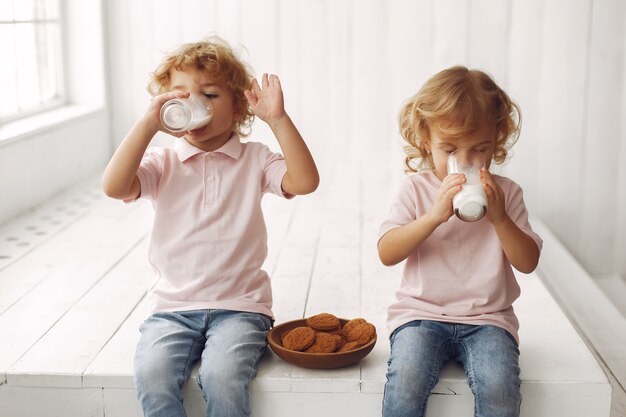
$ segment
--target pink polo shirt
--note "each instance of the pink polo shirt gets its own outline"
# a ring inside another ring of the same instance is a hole
[[[149,294],[150,311],[181,311],[201,309],[223,309],[262,313],[271,317],[272,297],[268,274],[261,267],[267,255],[267,235],[261,204],[262,196],[268,192],[285,197],[281,187],[282,179],[287,170],[282,155],[271,152],[267,146],[254,142],[242,143],[237,135],[233,135],[229,141],[216,151],[206,152],[191,145],[183,139],[177,139],[173,148],[150,148],[144,156],[137,174],[141,185],[141,197],[152,200],[155,213],[149,252],[149,259],[157,278]]]
[[[520,288],[492,225],[484,218],[476,222],[464,222],[453,215],[447,222],[441,225],[407,258],[400,287],[396,294],[397,301],[388,308],[388,325],[390,332],[402,325],[414,320],[429,320],[477,325],[493,325],[506,329],[517,341],[519,324],[511,304],[520,296]],[[427,171],[405,178],[393,203],[388,217],[380,227],[379,238],[392,229],[408,224],[428,211],[432,206],[441,182],[432,171]],[[542,240],[531,228],[523,199],[522,189],[510,179],[494,175],[495,181],[504,190],[506,211],[520,229],[531,236],[541,251]]]

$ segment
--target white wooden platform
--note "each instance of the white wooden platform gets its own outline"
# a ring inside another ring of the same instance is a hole
[[[138,327],[145,316],[144,295],[152,279],[146,256],[152,209],[145,203],[127,205],[104,198],[95,179],[0,228],[0,417],[93,417],[137,417],[141,415],[132,382],[132,360],[138,336]],[[353,177],[342,175],[346,183],[335,187],[323,186],[318,193],[286,202],[268,195],[265,202],[270,240],[270,253],[266,266],[273,280],[276,321],[281,322],[325,311],[344,317],[364,317],[378,326],[379,341],[373,352],[358,365],[336,370],[309,370],[290,366],[268,352],[263,359],[252,388],[253,416],[379,416],[389,348],[385,326],[386,309],[400,280],[400,267],[386,268],[376,258],[376,232],[389,200],[369,198],[360,188],[347,186]],[[612,388],[590,352],[536,275],[519,276],[523,294],[515,307],[521,321],[522,417],[609,417]],[[473,397],[460,367],[448,365],[429,402],[428,416],[473,416]],[[186,406],[190,417],[203,416],[203,398],[193,378],[186,388]]]

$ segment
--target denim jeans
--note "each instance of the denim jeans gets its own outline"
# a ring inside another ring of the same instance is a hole
[[[206,416],[233,417],[250,416],[248,385],[256,375],[258,362],[266,348],[266,334],[271,326],[271,318],[261,314],[223,310],[198,310],[181,312],[165,312],[152,314],[140,327],[141,335],[135,356],[135,387],[145,417],[186,417],[182,402],[182,387],[189,378],[194,363],[201,359],[198,382],[207,403]]]
[[[517,344],[513,337],[504,329],[489,325],[467,325],[423,320],[410,322],[396,329],[391,336],[391,349],[383,401],[383,417],[421,417],[425,415],[428,397],[439,379],[439,373],[444,363],[450,360],[458,361],[464,366],[469,385],[474,395],[475,401],[474,416],[479,417],[518,417],[521,401],[519,369],[519,352]]]

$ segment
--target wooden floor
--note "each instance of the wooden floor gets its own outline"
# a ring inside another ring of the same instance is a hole
[[[146,315],[144,296],[153,278],[146,259],[152,212],[148,203],[125,204],[103,197],[96,178],[73,189],[0,228],[0,417],[61,416],[131,417],[141,415],[132,382],[132,359],[138,336],[138,327]],[[386,310],[400,281],[400,267],[382,267],[375,253],[376,235],[395,185],[382,180],[359,184],[354,178],[359,174],[343,171],[315,194],[286,201],[268,195],[264,202],[269,233],[269,255],[265,266],[272,279],[275,312],[277,323],[329,311],[341,317],[364,317],[376,325],[380,338],[373,352],[358,365],[336,370],[310,370],[294,367],[267,352],[252,387],[253,416],[300,416],[379,415],[389,348],[385,326]],[[521,321],[522,415],[526,417],[559,416],[609,416],[611,389],[608,380],[579,336],[536,275],[519,276],[523,294],[515,306]],[[473,398],[461,369],[454,364],[446,367],[429,403],[428,416],[473,416]],[[194,379],[186,386],[185,401],[190,417],[203,416],[203,400]]]

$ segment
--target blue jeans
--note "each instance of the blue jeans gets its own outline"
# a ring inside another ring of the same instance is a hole
[[[517,344],[513,337],[504,329],[489,325],[467,325],[423,320],[410,322],[396,329],[391,336],[391,350],[383,401],[383,417],[421,417],[425,415],[428,397],[439,379],[439,373],[444,363],[450,360],[458,361],[464,366],[469,385],[475,397],[474,416],[479,417],[518,417],[521,401],[519,369],[519,352]]]
[[[207,416],[250,416],[248,385],[256,375],[258,362],[266,348],[266,334],[271,326],[271,318],[261,314],[223,310],[197,310],[195,311],[154,313],[140,327],[141,335],[135,356],[135,387],[145,417],[186,417],[182,402],[182,387],[189,378],[194,363],[201,358],[198,382],[207,403]]]

